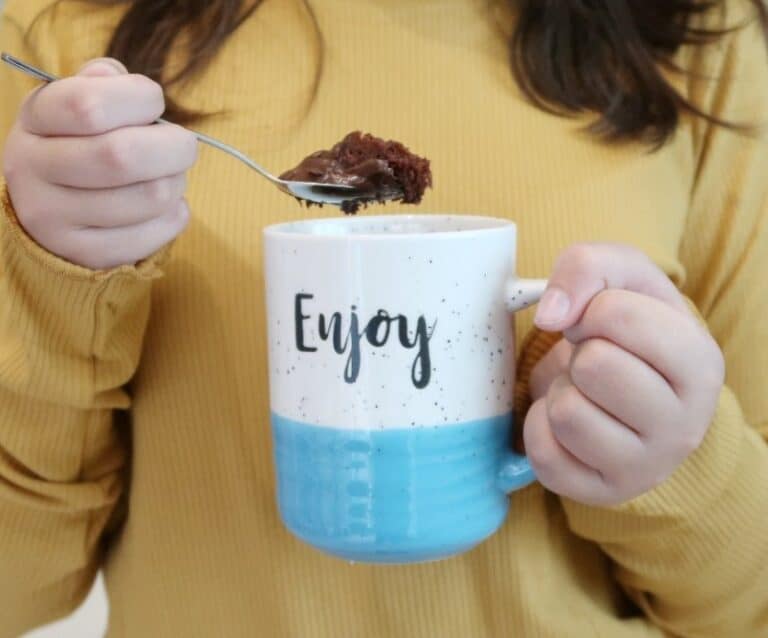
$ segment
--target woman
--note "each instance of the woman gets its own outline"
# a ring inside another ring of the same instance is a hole
[[[768,295],[762,278],[768,266],[768,150],[764,138],[743,126],[760,124],[768,110],[768,67],[760,2],[615,1],[569,2],[438,0],[266,0],[257,6],[237,0],[113,3],[8,0],[3,20],[2,47],[68,79],[26,96],[34,84],[4,68],[0,124],[6,138],[0,272],[0,636],[9,638],[75,608],[102,566],[111,598],[110,637],[551,636],[639,636],[756,637],[768,634],[768,446],[768,401],[763,385],[768,359]],[[471,553],[435,564],[381,568],[343,563],[315,552],[284,532],[275,509],[269,439],[260,232],[270,222],[304,218],[310,213],[225,156],[206,151],[197,158],[194,139],[178,127],[149,125],[169,105],[167,117],[232,142],[277,171],[357,128],[401,140],[432,159],[436,182],[422,209],[510,216],[520,224],[520,273],[552,279],[537,316],[519,315],[521,413],[526,404],[524,443],[541,482],[513,496],[513,513],[500,532]],[[166,85],[166,103],[158,85],[110,59],[82,63],[104,53]]]

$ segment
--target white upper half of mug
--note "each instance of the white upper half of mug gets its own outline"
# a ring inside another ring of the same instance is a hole
[[[265,229],[265,264],[270,364],[271,410],[281,416],[310,424],[353,429],[371,429],[442,426],[498,416],[511,411],[514,383],[514,350],[512,318],[506,308],[507,288],[515,273],[516,226],[509,221],[483,217],[430,215],[398,215],[378,217],[332,218],[283,224]]]

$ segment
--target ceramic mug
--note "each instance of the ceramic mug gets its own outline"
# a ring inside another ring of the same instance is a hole
[[[278,506],[284,523],[296,537],[326,553],[356,562],[405,563],[439,559],[464,552],[493,534],[502,525],[509,508],[508,493],[536,480],[529,462],[511,449],[515,360],[514,336],[509,314],[539,300],[547,282],[516,278],[516,225],[510,221],[476,216],[396,215],[318,219],[269,226],[264,231],[271,409]]]

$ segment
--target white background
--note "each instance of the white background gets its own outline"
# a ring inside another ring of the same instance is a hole
[[[106,624],[107,608],[107,602],[100,579],[96,585],[88,600],[74,616],[66,621],[25,634],[24,638],[102,638]],[[5,1],[0,0],[0,9]]]
[[[107,619],[107,600],[100,578],[86,602],[74,615],[65,620],[25,634],[23,638],[102,638],[105,631]]]

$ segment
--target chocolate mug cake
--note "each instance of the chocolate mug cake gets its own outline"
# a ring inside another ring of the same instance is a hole
[[[329,150],[320,150],[308,156],[295,167],[281,174],[280,178],[286,180],[348,185],[356,187],[357,191],[351,199],[342,203],[341,208],[347,214],[355,214],[361,206],[374,201],[394,200],[417,205],[421,200],[426,188],[432,186],[432,177],[429,160],[414,154],[400,142],[378,138],[370,134],[355,131],[350,133]]]

